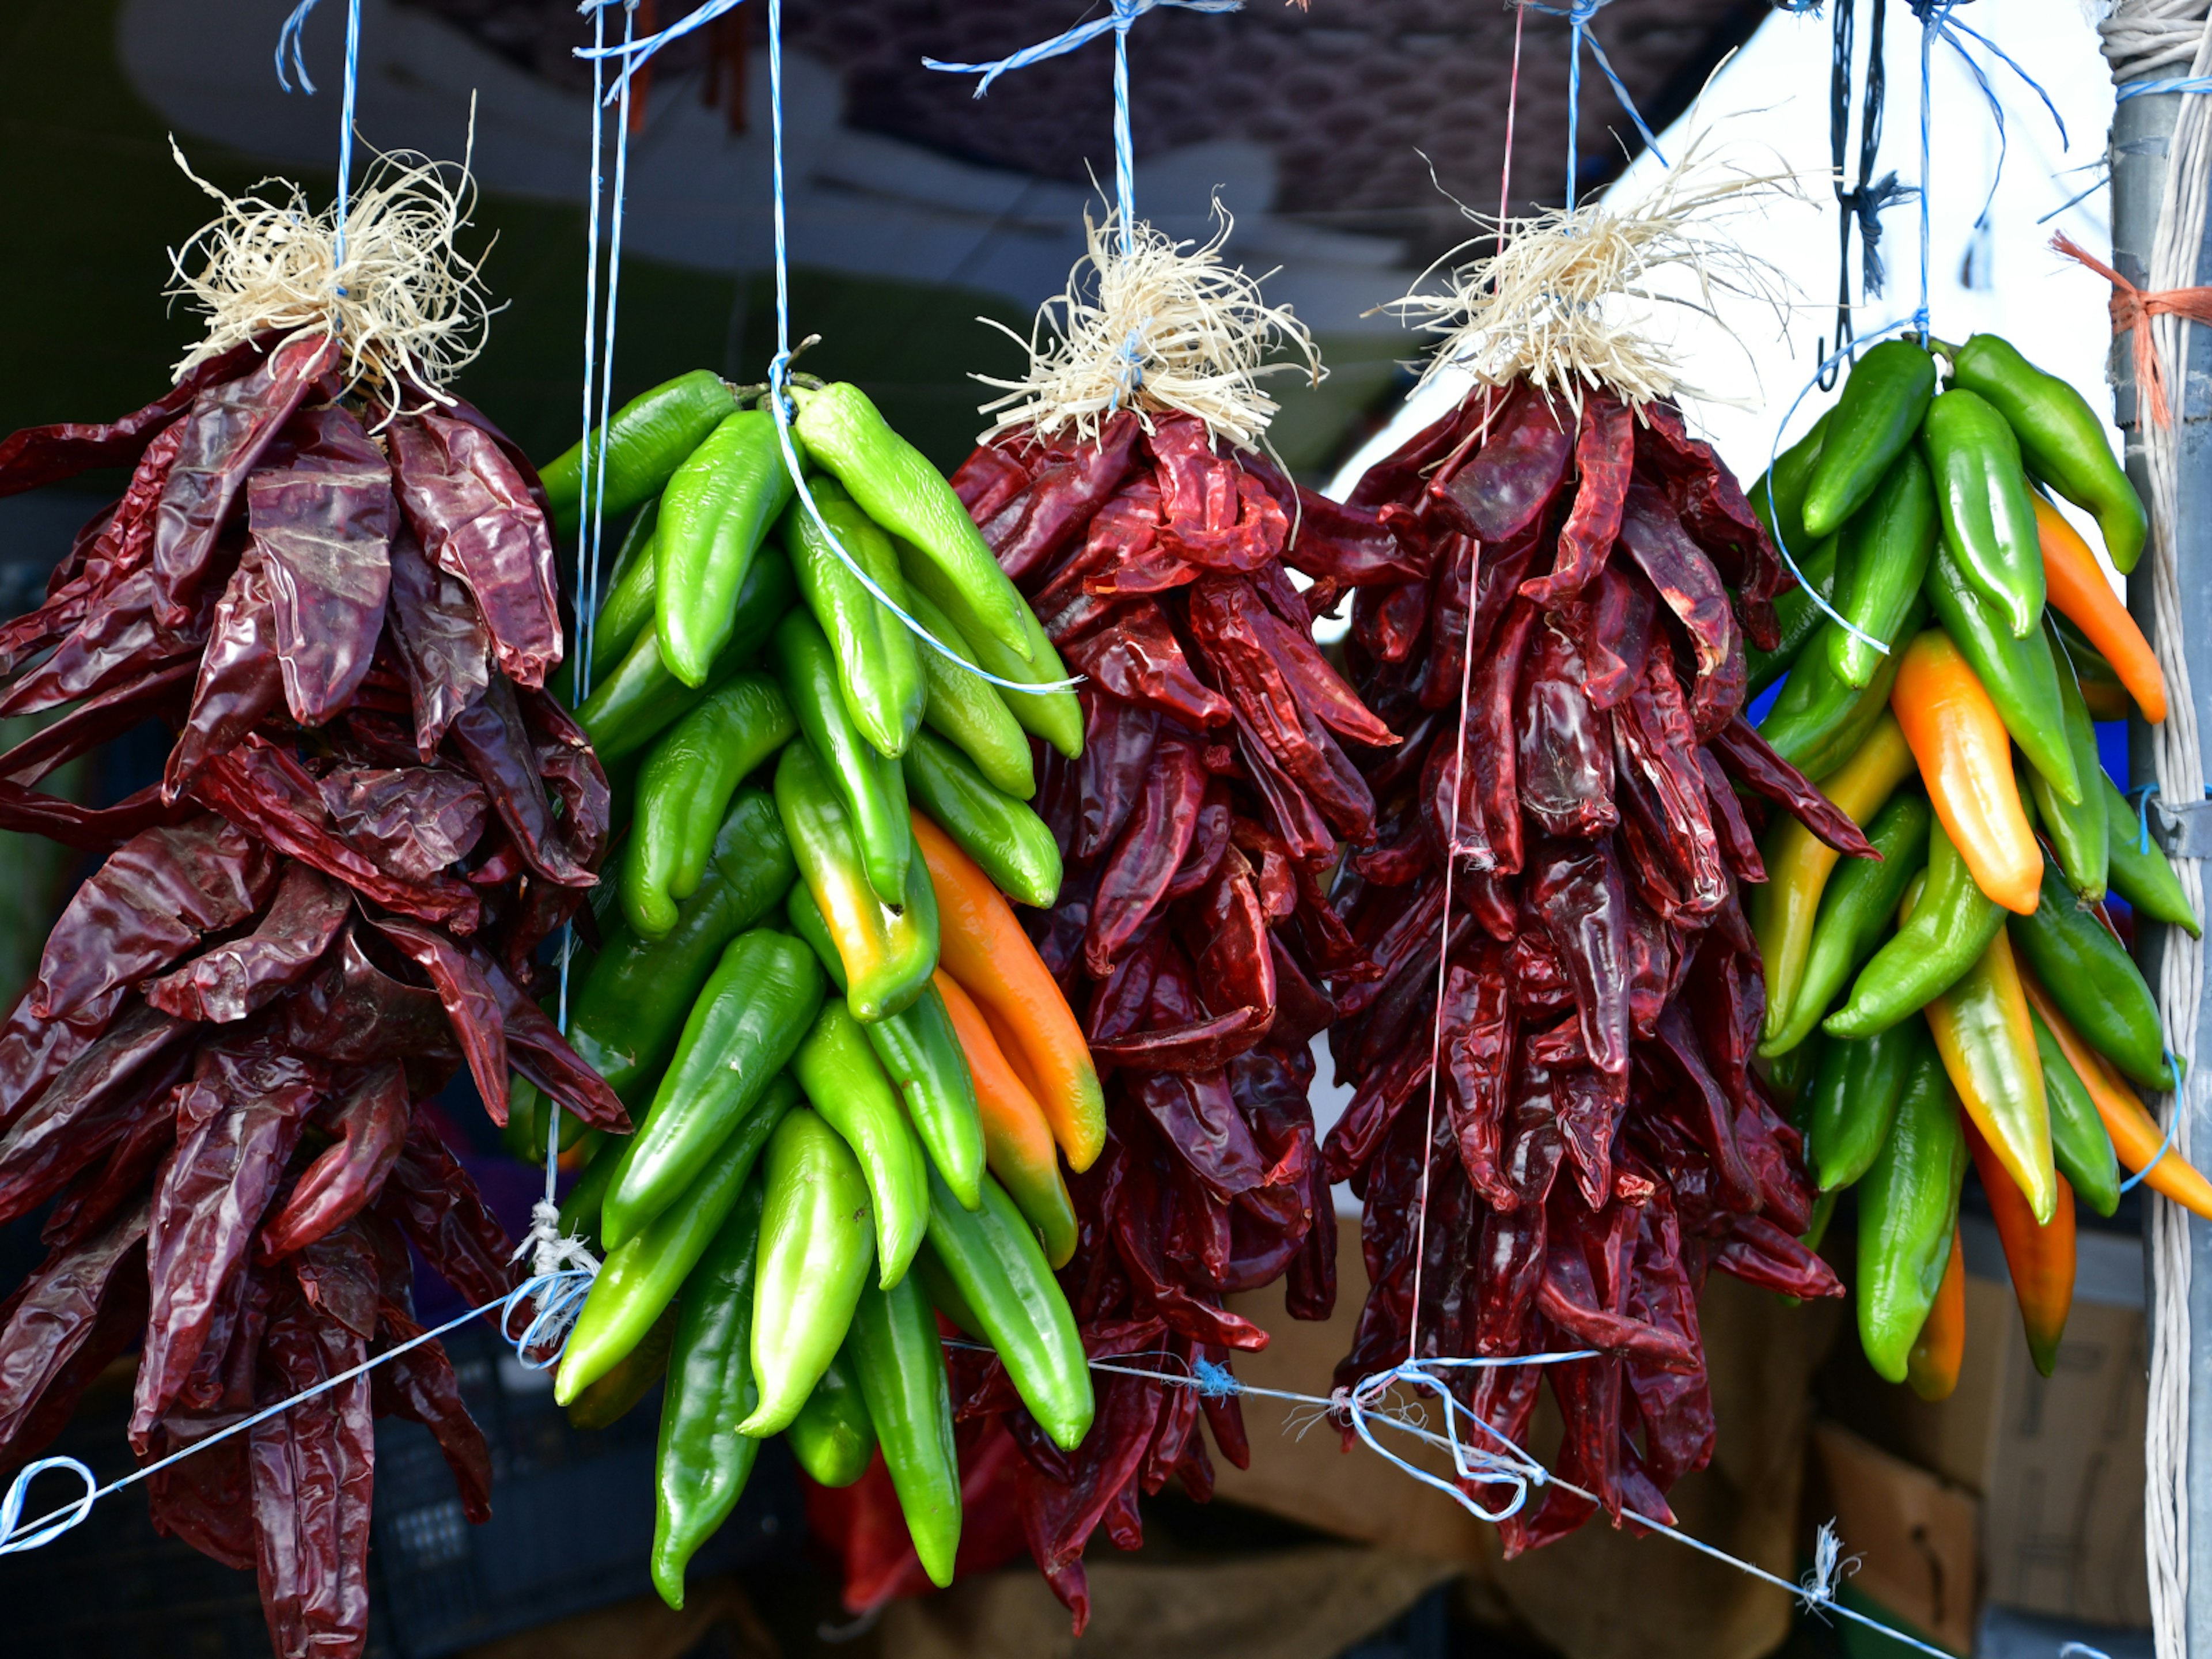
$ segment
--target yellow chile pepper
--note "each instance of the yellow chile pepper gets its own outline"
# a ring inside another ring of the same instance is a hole
[[[2000,931],[1973,968],[1923,1010],[1947,1073],[1970,1120],[2026,1200],[2039,1227],[2050,1223],[2058,1203],[2058,1191],[2042,1068],[2027,1001],[2007,932]]]
[[[1793,817],[1784,817],[1762,850],[1769,879],[1756,890],[1753,901],[1753,926],[1766,969],[1768,997],[1765,1038],[1779,1035],[1795,1005],[1823,893],[1839,856]],[[1914,771],[1914,757],[1894,717],[1885,714],[1848,761],[1818,783],[1822,792],[1840,810],[1863,827]]]

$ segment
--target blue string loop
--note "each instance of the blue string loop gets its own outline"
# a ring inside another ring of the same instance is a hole
[[[83,1522],[100,1493],[96,1477],[88,1465],[72,1457],[57,1456],[36,1460],[27,1465],[10,1485],[4,1497],[0,1498],[0,1555],[28,1552],[43,1547]],[[85,1491],[70,1504],[34,1523],[37,1529],[19,1534],[18,1529],[30,1482],[42,1472],[64,1468],[76,1474],[84,1484]]]
[[[2118,1190],[2124,1194],[2142,1182],[2157,1165],[2172,1149],[2174,1127],[2169,1124],[2154,1156],[2142,1168],[2123,1181]],[[2175,1116],[2178,1121],[2179,1110],[2177,1107]]]
[[[1540,0],[1522,0],[1525,9],[1565,18],[1571,25],[1571,40],[1567,135],[1567,208],[1571,216],[1578,202],[1578,121],[1582,51],[1586,44],[1613,88],[1618,101],[1650,149],[1665,167],[1670,164],[1589,26],[1593,16],[1611,0],[1572,0],[1565,7],[1545,3]]]
[[[2150,781],[2128,790],[2124,798],[2135,805],[2138,821],[2136,848],[2137,854],[2148,854],[2152,846],[2148,815],[2150,800],[2160,793],[2160,787],[2156,781]]]
[[[1462,1402],[1437,1371],[1554,1364],[1598,1357],[1595,1349],[1490,1358],[1417,1358],[1367,1377],[1349,1389],[1340,1389],[1331,1403],[1344,1413],[1359,1438],[1380,1457],[1416,1480],[1448,1496],[1479,1519],[1496,1524],[1521,1512],[1531,1492],[1552,1479],[1545,1468]],[[1384,1448],[1374,1436],[1377,1424],[1409,1435],[1449,1454],[1456,1479],[1447,1480]],[[1443,1406],[1445,1423],[1441,1433],[1410,1421],[1401,1411],[1385,1408],[1390,1391],[1401,1384],[1434,1396]],[[1511,1493],[1500,1509],[1488,1509],[1468,1488],[1471,1486],[1504,1486]],[[1493,1445],[1472,1444],[1461,1437],[1461,1418]]]

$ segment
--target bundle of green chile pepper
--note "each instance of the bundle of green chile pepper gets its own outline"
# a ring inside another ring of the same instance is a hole
[[[2038,1362],[2048,1370],[2071,1290],[2073,1197],[2108,1216],[2118,1204],[2121,1170],[2152,1162],[2158,1131],[2130,1089],[2174,1085],[2154,1000],[2102,909],[2110,890],[2144,918],[2198,931],[2164,853],[2139,837],[2134,812],[2100,768],[2085,684],[2123,684],[2148,719],[2164,715],[2154,665],[2080,539],[2040,493],[2053,490],[2094,516],[2116,568],[2131,568],[2144,541],[2143,511],[2086,400],[1991,336],[1956,347],[1894,338],[1865,352],[1832,410],[1748,493],[1771,534],[1795,556],[1807,584],[1777,604],[1781,642],[1748,664],[1754,688],[1784,682],[1761,732],[1863,826],[1881,860],[1842,863],[1782,825],[1765,845],[1770,880],[1755,908],[1771,989],[1762,1046],[1778,1091],[1793,1099],[1821,1199],[1815,1241],[1844,1188],[1858,1189],[1860,1336],[1878,1371],[1931,1392],[1948,1385],[1936,1331],[1969,1148],[1990,1196]],[[2147,1179],[2184,1203],[2212,1204],[2212,1187],[2169,1154]],[[1824,617],[1809,587],[1852,625]]]
[[[732,1510],[763,1437],[781,1432],[815,1480],[849,1485],[881,1454],[929,1576],[948,1583],[960,1531],[959,1480],[938,1312],[995,1347],[1038,1425],[1071,1450],[1089,1430],[1093,1402],[1084,1351],[1037,1231],[1065,1232],[1058,1210],[1027,1216],[986,1167],[986,1139],[969,1063],[938,988],[938,899],[909,816],[921,811],[1014,902],[1049,906],[1060,886],[1058,848],[1029,803],[1036,782],[1030,735],[1077,755],[1082,721],[1070,692],[1005,690],[970,670],[1035,686],[1065,678],[1060,659],[947,484],[850,386],[798,385],[790,436],[821,518],[798,498],[770,410],[705,372],[683,376],[626,404],[605,433],[607,513],[631,512],[595,620],[592,690],[576,713],[631,804],[615,882],[597,898],[598,948],[572,963],[571,1040],[638,1117],[629,1139],[563,1134],[584,1164],[562,1218],[607,1254],[562,1355],[556,1398],[599,1421],[630,1407],[664,1371],[653,1581],[679,1607],[686,1562]],[[544,470],[556,520],[574,525],[592,454],[581,444]],[[515,1151],[541,1158],[549,1126],[544,1102],[516,1114]],[[945,649],[920,641],[854,574],[854,565]]]

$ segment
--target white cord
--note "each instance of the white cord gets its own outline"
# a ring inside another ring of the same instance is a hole
[[[2185,1659],[2190,1525],[2190,1248],[2188,1212],[2147,1191],[2152,1339],[2145,1449],[2146,1564],[2157,1659]],[[2136,428],[2150,488],[2149,563],[2154,646],[2167,688],[2168,718],[2152,730],[2154,775],[2162,800],[2203,800],[2204,767],[2187,656],[2174,545],[2179,507],[2179,425],[2160,427],[2150,419],[2143,388],[2138,386]],[[2195,285],[2212,181],[2212,100],[2181,97],[2145,284],[2149,292]],[[2100,28],[2115,82],[2186,62],[2191,76],[2212,70],[2212,5],[2206,0],[2123,0]],[[2181,1091],[2162,1103],[2176,1152],[2191,1158],[2191,1101],[2197,1094],[2195,1043],[2205,976],[2203,943],[2171,927],[2166,930],[2158,995],[2167,1039],[2183,1063]],[[2148,323],[2160,362],[2178,370],[2186,366],[2185,319],[2164,314]],[[2181,886],[2192,908],[2203,914],[2203,866],[2192,858],[2174,860]]]

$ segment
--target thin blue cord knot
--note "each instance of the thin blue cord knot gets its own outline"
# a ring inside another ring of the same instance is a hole
[[[1887,275],[1880,251],[1881,228],[1879,215],[1888,207],[1919,194],[1921,186],[1902,182],[1893,170],[1867,187],[1836,191],[1838,204],[1855,216],[1859,226],[1863,259],[1863,291],[1877,298],[1883,291]]]
[[[1224,1398],[1242,1394],[1242,1383],[1226,1367],[1200,1357],[1194,1362],[1192,1369],[1195,1387],[1201,1398]]]
[[[88,1514],[100,1492],[97,1479],[88,1466],[73,1457],[59,1456],[34,1460],[18,1473],[0,1501],[0,1556],[38,1549],[78,1525]],[[32,1532],[18,1534],[31,1481],[42,1472],[64,1468],[74,1474],[83,1482],[85,1492],[55,1518]]]
[[[981,63],[958,63],[923,58],[924,67],[937,71],[981,76],[973,96],[981,98],[999,76],[1074,51],[1109,33],[1125,35],[1139,17],[1160,6],[1212,14],[1229,13],[1242,9],[1242,0],[1114,0],[1111,13],[1077,25],[1054,37],[1019,50],[1001,59]]]
[[[520,1363],[532,1370],[548,1370],[559,1362],[578,1315],[597,1274],[579,1267],[563,1267],[550,1273],[532,1275],[507,1296],[501,1309],[500,1329],[502,1339],[515,1347]],[[513,1331],[512,1321],[518,1308],[526,1307],[532,1297],[539,1300],[537,1312],[519,1336]]]

